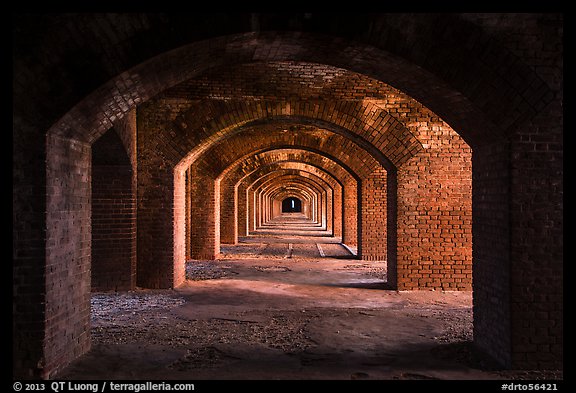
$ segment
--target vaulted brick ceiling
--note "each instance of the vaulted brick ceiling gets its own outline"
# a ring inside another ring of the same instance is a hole
[[[163,157],[184,170],[195,162],[215,178],[240,162],[251,160],[254,155],[275,149],[290,148],[301,149],[301,162],[310,162],[310,153],[320,154],[342,166],[355,177],[364,178],[381,165],[390,171],[430,144],[427,128],[419,126],[430,120],[449,130],[434,114],[406,95],[382,82],[354,72],[325,64],[290,62],[263,62],[210,68],[206,72],[170,88],[140,107],[148,125],[155,123],[152,137],[142,140],[139,147],[145,156],[157,154],[158,146],[163,146]]]
[[[475,342],[505,364],[559,364],[561,357],[561,318],[553,313],[562,307],[560,286],[540,286],[542,277],[553,281],[562,276],[562,14],[363,14],[357,13],[231,14],[133,14],[13,15],[14,197],[14,261],[18,274],[15,286],[15,339],[21,375],[48,375],[89,348],[89,289],[92,239],[91,182],[114,179],[98,169],[96,179],[91,179],[91,153],[97,162],[111,162],[99,153],[128,153],[120,162],[131,165],[124,175],[126,206],[136,206],[130,214],[130,236],[125,239],[131,283],[153,288],[175,286],[184,278],[185,220],[193,221],[195,255],[212,258],[218,251],[218,208],[220,183],[222,187],[269,184],[276,191],[283,180],[300,178],[300,191],[311,190],[317,178],[342,186],[340,223],[351,235],[345,242],[358,241],[362,259],[387,259],[390,276],[402,288],[472,289],[472,226],[474,222]],[[549,311],[548,318],[533,322],[534,306]],[[550,351],[526,349],[527,342],[543,342]],[[534,298],[535,285],[545,292]],[[194,209],[186,211],[185,197]],[[117,211],[109,205],[105,213]]]

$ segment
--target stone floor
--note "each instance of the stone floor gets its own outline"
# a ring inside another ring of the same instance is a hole
[[[188,261],[186,268],[188,281],[175,290],[139,290],[121,293],[94,293],[92,297],[92,350],[62,371],[56,379],[253,380],[301,379],[314,380],[376,379],[381,380],[430,379],[458,380],[562,379],[561,371],[500,371],[474,350],[472,344],[472,294],[468,292],[446,292],[434,291],[400,292],[386,289],[386,261],[360,261],[336,239],[310,233],[272,234],[268,232],[242,239],[239,245],[222,247],[222,258],[215,261]]]

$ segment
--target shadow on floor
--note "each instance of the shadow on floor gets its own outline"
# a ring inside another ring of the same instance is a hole
[[[351,282],[349,283],[330,283],[320,284],[318,285],[333,287],[352,288],[365,289],[388,290],[395,290],[396,288],[386,282]]]

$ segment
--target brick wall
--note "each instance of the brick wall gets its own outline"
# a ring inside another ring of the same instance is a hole
[[[428,136],[425,151],[419,153],[398,170],[398,233],[397,263],[398,269],[398,288],[403,289],[419,289],[472,290],[472,205],[471,150],[461,138],[448,127],[432,123],[426,131]]]
[[[238,225],[237,221],[238,213],[238,197],[236,185],[230,181],[221,182],[220,199],[220,242],[223,244],[236,244],[238,237]]]
[[[476,147],[473,156],[473,208],[474,214],[473,237],[474,241],[473,254],[474,267],[473,282],[474,341],[476,346],[507,367],[511,366],[510,286],[510,241],[509,237],[510,225],[508,220],[510,213],[509,197],[510,177],[510,153],[507,144],[501,142]],[[494,334],[484,334],[490,331]]]
[[[372,173],[369,177],[362,180],[359,195],[359,200],[361,200],[361,231],[359,236],[361,241],[358,247],[358,252],[363,260],[387,261],[387,216],[388,212],[387,201],[387,172],[383,168]]]
[[[510,215],[513,225],[510,239],[511,275],[510,280],[512,340],[513,353],[512,364],[521,364],[526,368],[545,368],[556,369],[562,367],[563,347],[563,208],[563,149],[562,104],[557,101],[550,105],[516,134],[510,144],[512,160],[510,169],[511,183]]]
[[[191,175],[194,180],[190,189],[191,208],[189,213],[191,217],[192,224],[190,230],[190,255],[192,259],[215,259],[220,253],[220,223],[219,219],[220,211],[220,184],[212,178],[200,173],[194,165],[191,169]]]
[[[174,219],[183,215],[178,202],[184,198],[172,171],[179,160],[210,135],[234,129],[252,119],[277,116],[306,116],[332,125],[335,132],[347,130],[373,145],[398,167],[398,210],[408,211],[409,199],[400,200],[401,193],[410,194],[402,179],[436,181],[437,177],[422,178],[411,169],[430,162],[429,148],[420,156],[422,137],[415,103],[396,101],[402,95],[382,93],[378,80],[388,82],[438,114],[472,146],[474,153],[474,298],[476,343],[513,367],[547,367],[561,363],[562,321],[560,317],[562,282],[562,140],[562,14],[316,14],[307,19],[302,16],[257,15],[252,24],[251,15],[212,15],[206,24],[203,15],[185,17],[167,14],[14,15],[13,158],[14,339],[16,375],[38,375],[40,367],[48,373],[67,363],[70,353],[85,351],[85,342],[66,326],[46,319],[60,293],[54,286],[69,286],[68,279],[57,279],[49,269],[59,272],[84,259],[89,248],[82,240],[90,209],[89,203],[58,211],[57,200],[79,200],[90,194],[85,183],[74,191],[65,191],[77,183],[70,171],[86,178],[86,154],[76,154],[75,147],[85,149],[137,105],[147,102],[165,89],[194,77],[222,87],[227,81],[218,75],[241,75],[242,64],[253,62],[249,75],[262,66],[261,78],[244,79],[244,88],[260,94],[260,106],[247,107],[235,101],[231,91],[207,90],[211,98],[187,113],[198,101],[181,100],[181,108],[172,114],[158,113],[176,123],[155,131],[158,139],[167,141],[160,155],[153,154],[155,140],[141,151],[143,169],[138,168],[138,272],[143,284],[153,287],[175,284],[174,258],[182,251],[175,244]],[[68,311],[72,316],[87,304],[73,286]],[[46,131],[53,150],[59,134],[72,155],[47,153]],[[445,250],[431,246],[417,251],[428,258],[440,251],[440,262],[455,255],[441,255]],[[65,225],[79,221],[72,240],[63,236]],[[412,271],[406,259],[410,246],[397,256],[399,266]],[[408,244],[398,221],[398,249]],[[291,86],[285,74],[307,74]],[[437,185],[431,183],[413,195],[423,197]],[[529,292],[544,279],[548,282],[543,293]],[[180,125],[195,129],[183,139]],[[71,349],[55,346],[57,334]],[[353,209],[356,204],[345,195],[345,208]],[[297,32],[269,32],[280,27]],[[59,251],[47,240],[63,243]],[[356,84],[346,69],[359,76]],[[247,111],[258,115],[236,116]],[[56,353],[64,354],[56,363]],[[424,124],[431,119],[424,113]]]
[[[45,234],[46,224],[46,170],[45,166],[46,156],[46,145],[39,143],[30,143],[37,131],[36,127],[27,115],[24,119],[16,115],[13,121],[13,153],[12,238],[13,246],[12,269],[13,290],[12,339],[12,362],[13,376],[21,378],[38,378],[43,372],[44,341],[46,322],[45,308],[46,296],[46,263],[45,256],[46,238]]]
[[[359,244],[358,237],[359,236],[358,229],[358,213],[359,209],[358,200],[358,185],[356,179],[351,177],[344,183],[343,200],[343,229],[342,242],[350,246],[356,246]]]
[[[111,129],[92,145],[92,247],[91,251],[92,259],[92,290],[96,291],[117,290],[129,290],[134,288],[136,283],[136,215],[134,179],[131,163],[115,130]]]
[[[179,196],[183,205],[182,184],[175,181],[184,179],[175,177],[174,169],[175,165],[170,159],[169,153],[174,154],[170,149],[170,145],[165,149],[157,150],[150,135],[157,133],[155,116],[163,116],[160,111],[147,111],[139,108],[137,112],[137,126],[138,130],[137,141],[138,168],[137,187],[137,286],[149,288],[171,288],[174,284],[175,273],[174,266],[175,246],[174,237],[175,233],[174,208],[175,197]],[[183,213],[179,211],[181,219],[185,218]],[[175,196],[175,190],[181,191]]]
[[[46,279],[44,354],[41,360],[42,376],[48,378],[70,362],[90,349],[90,270],[91,262],[90,173],[91,145],[52,134],[47,141],[48,166],[47,170]]]

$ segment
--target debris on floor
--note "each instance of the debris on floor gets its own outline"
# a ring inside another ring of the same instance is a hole
[[[141,289],[127,293],[92,293],[92,351],[75,361],[57,377],[64,379],[405,379],[562,379],[562,371],[530,373],[499,370],[474,350],[472,324],[472,294],[468,292],[418,291],[398,291],[382,289],[386,276],[386,262],[319,257],[289,259],[247,258],[186,262],[186,284],[174,290]]]

